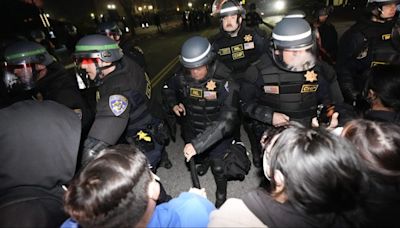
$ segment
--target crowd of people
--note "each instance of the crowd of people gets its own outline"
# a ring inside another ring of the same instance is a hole
[[[235,0],[222,1],[213,14],[220,18],[220,31],[210,39],[199,36],[191,37],[183,43],[179,58],[181,66],[162,86],[162,115],[154,112],[151,82],[146,73],[146,63],[141,48],[124,36],[116,22],[99,23],[97,34],[86,35],[77,41],[73,55],[77,74],[69,73],[39,42],[23,40],[11,44],[4,49],[3,82],[0,88],[0,153],[3,163],[0,167],[0,227],[280,227],[395,227],[399,225],[396,215],[400,206],[400,77],[397,13],[398,0],[368,0],[366,15],[347,30],[337,44],[337,32],[328,19],[332,7],[316,8],[311,24],[300,10],[289,13],[273,27],[270,38],[257,27],[262,21],[255,14],[255,5],[251,5],[251,13],[257,22],[246,20],[244,7]],[[173,135],[174,122],[181,126],[181,136],[185,145],[180,152],[190,166],[193,178],[206,173],[210,167],[216,187],[214,204],[207,199],[205,189],[193,188],[172,198],[156,174],[159,166],[172,167],[165,149]],[[227,187],[230,180],[243,180],[249,171],[251,164],[263,174],[266,182],[237,198],[227,198]],[[241,124],[248,135],[251,149],[251,162],[241,139]]]

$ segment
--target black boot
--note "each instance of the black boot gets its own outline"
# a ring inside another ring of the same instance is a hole
[[[163,167],[167,169],[168,169],[172,168],[172,164],[170,160],[169,159],[168,154],[164,147],[161,153],[161,160],[159,164],[159,167]]]
[[[216,186],[216,200],[215,205],[218,209],[226,200],[227,190],[227,180],[224,175],[223,170],[223,160],[221,159],[215,159],[211,160],[211,167],[213,175],[215,180]]]
[[[255,132],[256,129],[255,129],[252,127],[253,125],[247,122],[244,122],[243,125],[246,132],[248,136],[250,142],[252,155],[253,163],[253,164],[256,168],[260,168],[262,164],[261,153],[261,145],[258,139],[260,139],[259,138]]]

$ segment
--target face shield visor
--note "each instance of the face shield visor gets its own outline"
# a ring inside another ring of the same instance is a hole
[[[316,45],[314,40],[312,43],[306,46],[294,48],[287,48],[276,46],[273,50],[273,58],[276,64],[282,69],[293,72],[299,72],[306,71],[311,69],[315,66],[316,62],[316,56],[317,50]]]
[[[37,72],[35,69],[35,65],[33,64],[23,62],[17,65],[10,65],[7,62],[3,63],[2,71],[3,75],[2,77],[8,91],[23,90],[30,90],[34,88],[36,83],[37,77]]]
[[[101,55],[98,53],[89,53],[85,54],[79,53],[79,55],[75,55],[74,58],[76,74],[78,84],[80,89],[90,88],[91,87],[95,87],[101,85],[101,78],[100,76],[101,70],[98,64],[100,60],[99,56]],[[91,79],[90,74],[93,74],[94,79]]]

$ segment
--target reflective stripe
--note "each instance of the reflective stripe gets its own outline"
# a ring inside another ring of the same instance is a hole
[[[118,44],[109,44],[107,45],[77,45],[76,47],[76,51],[87,51],[104,50],[117,49],[119,48]]]
[[[19,58],[27,57],[36,55],[45,53],[47,51],[44,48],[43,49],[39,49],[28,52],[18,53],[6,56],[6,60],[11,60]]]
[[[308,37],[311,36],[312,33],[311,30],[309,30],[306,32],[301,34],[295,35],[283,35],[285,36],[275,34],[275,33],[272,34],[272,38],[281,41],[294,41],[303,39]]]
[[[211,45],[209,44],[207,49],[204,53],[197,57],[193,58],[186,58],[182,56],[181,56],[183,61],[191,63],[194,62],[198,61],[202,59],[209,53],[211,49]]]
[[[293,15],[288,15],[283,18],[302,18],[306,17],[302,14],[291,14]]]
[[[220,14],[224,14],[224,13],[236,11],[240,10],[240,8],[236,6],[231,6],[233,7],[230,7],[223,9],[220,10]]]

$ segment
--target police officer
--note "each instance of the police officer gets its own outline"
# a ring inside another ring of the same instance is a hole
[[[240,4],[234,0],[228,0],[222,4],[220,11],[218,12],[221,22],[220,31],[213,39],[212,46],[213,50],[217,55],[217,59],[233,71],[232,72],[231,77],[235,80],[240,83],[245,74],[245,72],[250,65],[257,61],[260,56],[268,50],[267,40],[262,32],[258,29],[246,28],[243,23],[244,18],[244,10]],[[248,135],[251,145],[251,149],[254,154],[261,150],[258,140],[257,142],[251,128],[248,124],[248,120],[243,119],[243,125]],[[261,162],[258,158],[258,156],[253,156],[253,162],[256,167],[261,167]],[[240,127],[235,130],[235,138],[240,138]]]
[[[226,200],[227,180],[223,173],[224,166],[223,157],[227,150],[233,143],[232,131],[234,126],[238,121],[237,114],[239,102],[238,97],[238,86],[229,79],[229,70],[222,64],[218,61],[214,61],[215,54],[211,51],[211,46],[206,38],[196,36],[189,39],[183,44],[181,52],[180,61],[184,68],[178,73],[173,76],[164,86],[162,92],[168,106],[182,121],[182,136],[185,143],[184,154],[188,161],[195,154],[205,155],[210,158],[212,172],[217,186],[216,195],[216,206],[218,207]],[[241,146],[238,144],[233,144],[235,146]]]
[[[39,100],[52,100],[62,104],[74,110],[82,120],[83,134],[89,129],[93,115],[90,111],[87,104],[82,97],[79,91],[75,75],[68,73],[62,65],[55,61],[54,57],[49,54],[45,48],[36,42],[28,41],[19,41],[7,47],[4,53],[5,60],[3,72],[3,78],[8,94],[4,97],[0,97],[1,100],[5,100],[5,102],[0,102],[6,105],[10,105],[18,101],[30,99]]]
[[[258,28],[259,24],[263,24],[269,27],[270,28],[272,28],[272,26],[263,21],[263,20],[260,15],[256,10],[256,5],[255,3],[251,3],[249,8],[250,10],[250,11],[246,13],[245,19],[246,23],[246,26],[250,28]]]
[[[284,125],[293,120],[300,122],[307,126],[310,125],[312,117],[317,115],[317,104],[340,104],[343,99],[337,82],[335,73],[331,66],[323,62],[317,61],[316,56],[316,45],[312,30],[308,22],[301,18],[284,18],[273,28],[271,42],[272,44],[271,51],[260,57],[260,62],[253,66],[248,70],[247,81],[242,83],[240,95],[243,103],[242,107],[244,114],[254,119],[253,126],[256,131],[258,142],[265,128]]]
[[[220,18],[221,22],[220,32],[212,39],[212,46],[213,50],[217,55],[217,59],[223,63],[235,73],[242,73],[266,51],[268,46],[266,36],[259,30],[251,29],[246,27],[242,24],[244,15],[244,10],[240,4],[233,0],[229,0],[222,4],[221,8],[218,14]]]
[[[390,0],[368,0],[367,11],[367,16],[362,18],[355,24],[345,32],[340,40],[337,61],[337,70],[339,82],[346,102],[353,105],[358,106],[361,97],[361,93],[365,86],[366,78],[365,73],[372,65],[390,63],[394,64],[393,60],[398,59],[399,52],[393,47],[392,42],[397,40],[392,40],[392,31],[395,25],[396,9],[398,1]]]
[[[130,36],[124,34],[116,23],[112,21],[106,21],[108,22],[103,22],[98,25],[97,29],[97,33],[108,36],[109,37],[117,42],[123,51],[124,55],[128,56],[131,58],[144,69],[146,68],[146,62],[144,56],[143,50],[139,47],[138,47]]]
[[[148,103],[151,89],[145,79],[143,69],[129,58],[125,57],[115,41],[105,36],[104,35],[87,35],[78,41],[74,54],[79,74],[84,82],[91,86],[98,86],[96,96],[97,102],[95,119],[84,145],[82,156],[82,164],[86,163],[101,150],[107,146],[126,141],[134,144],[141,148],[146,155],[152,167],[153,171],[155,171],[160,160],[161,152],[165,138],[160,124],[160,120],[155,118],[148,110]]]

